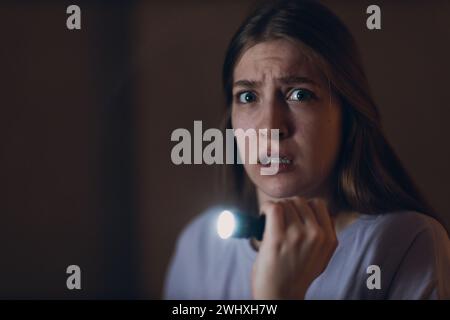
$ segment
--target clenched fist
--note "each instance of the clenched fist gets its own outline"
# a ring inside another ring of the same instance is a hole
[[[299,197],[294,197],[277,202],[269,201],[262,204],[260,209],[266,216],[266,225],[262,240],[252,273],[252,293],[254,299],[304,299],[306,291],[310,285],[325,269],[336,248],[338,243],[334,226],[325,204],[322,200],[315,199],[308,201]]]

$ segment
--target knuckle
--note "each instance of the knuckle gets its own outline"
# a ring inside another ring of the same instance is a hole
[[[316,228],[311,228],[309,232],[309,239],[314,242],[322,242],[324,239],[324,235],[322,231],[320,229]]]
[[[274,202],[267,202],[263,207],[265,211],[266,214],[278,214],[283,211],[283,207],[280,203]]]
[[[290,241],[294,244],[299,244],[303,242],[304,240],[304,233],[300,231],[296,230],[292,232],[291,231],[290,237]]]

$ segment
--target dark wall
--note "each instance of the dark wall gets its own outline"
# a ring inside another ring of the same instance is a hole
[[[126,86],[129,69],[129,5],[95,5],[90,2],[79,3],[82,9],[82,30],[70,32],[66,27],[66,8],[70,3],[62,1],[26,2],[2,2],[0,19],[1,45],[0,61],[1,96],[0,127],[1,150],[0,251],[0,298],[101,298],[128,297],[133,294],[134,274],[131,270],[131,225],[132,217],[130,195],[130,140],[131,102],[130,89]],[[66,267],[73,264],[80,265],[82,277],[82,291],[69,291],[66,287]]]

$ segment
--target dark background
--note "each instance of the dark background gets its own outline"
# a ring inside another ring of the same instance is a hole
[[[214,182],[217,167],[203,165],[174,166],[170,159],[172,130],[185,127],[192,132],[194,120],[202,120],[204,129],[219,126],[223,109],[220,74],[224,53],[229,40],[254,1],[178,1],[172,2],[126,1],[8,1],[0,3],[0,98],[0,298],[159,298],[166,268],[178,234],[189,220],[210,205],[220,201],[221,195]],[[406,167],[439,213],[450,223],[450,154],[448,145],[450,106],[450,1],[324,1],[348,25],[358,42],[375,99],[381,110],[385,132]],[[66,28],[66,7],[71,4],[80,5],[82,12],[82,30],[72,32]],[[80,265],[82,272],[82,291],[71,291],[66,288],[66,267],[72,264]],[[366,7],[372,4],[380,5],[382,12],[382,30],[371,31],[366,28]]]

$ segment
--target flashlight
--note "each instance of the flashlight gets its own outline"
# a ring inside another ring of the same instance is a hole
[[[226,239],[231,237],[238,238],[250,238],[254,237],[261,242],[265,226],[265,215],[263,214],[257,217],[237,212],[233,212],[229,210],[223,210],[220,214],[217,220],[217,230],[218,234],[222,239]]]

